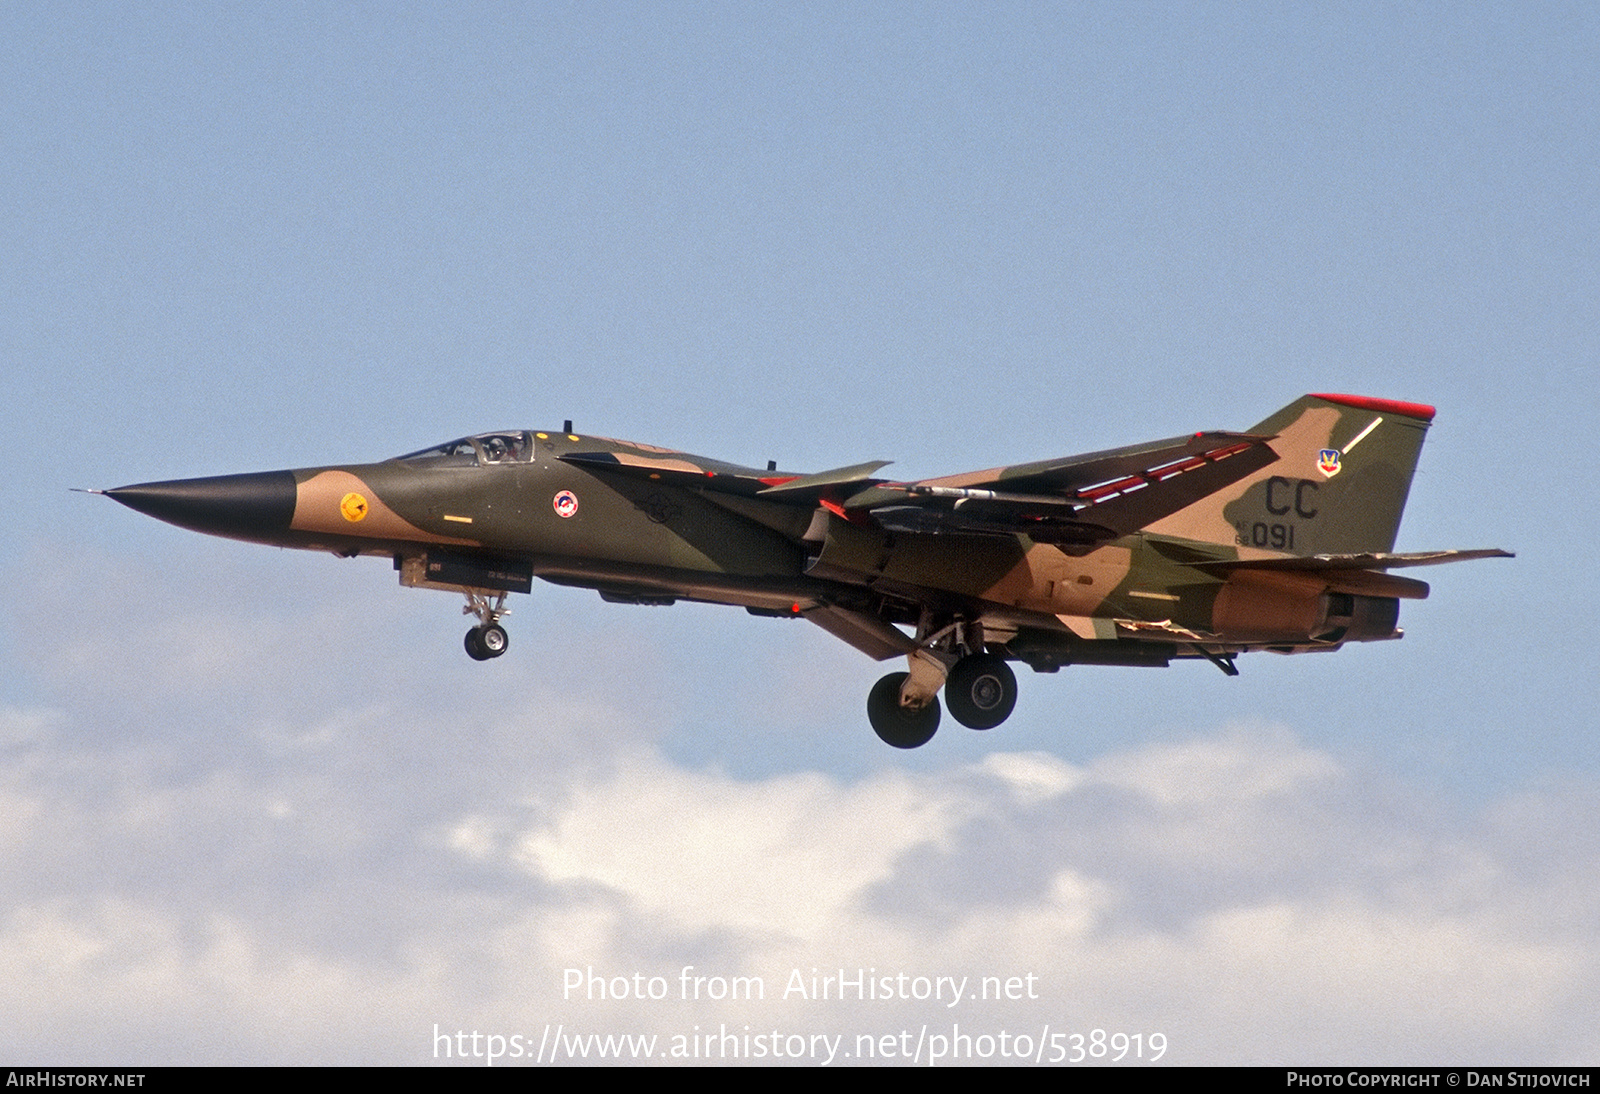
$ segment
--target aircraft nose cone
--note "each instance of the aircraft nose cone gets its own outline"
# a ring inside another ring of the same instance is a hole
[[[233,538],[269,542],[289,529],[296,503],[296,481],[291,471],[279,471],[160,482],[125,486],[105,491],[106,495],[137,511],[187,529]]]

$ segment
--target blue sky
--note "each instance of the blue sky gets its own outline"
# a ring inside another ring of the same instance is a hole
[[[16,1014],[0,1037],[5,1058],[35,1062],[432,1061],[432,1029],[673,1033],[727,1022],[847,1036],[949,1022],[923,1005],[585,1003],[561,998],[567,967],[676,976],[683,965],[782,984],[797,966],[1040,978],[1040,1000],[969,1006],[970,1029],[1164,1031],[1172,1062],[1596,1062],[1600,981],[1597,700],[1590,433],[1599,415],[1600,21],[1586,5],[1011,5],[493,5],[20,5],[0,9],[0,350],[14,463],[0,577],[0,980]],[[1246,657],[1232,681],[1203,664],[1025,674],[1014,718],[989,735],[948,728],[917,754],[890,753],[867,730],[863,697],[882,669],[813,628],[708,607],[628,608],[548,585],[515,602],[508,657],[478,666],[462,655],[456,601],[398,588],[388,567],[198,538],[67,488],[381,458],[486,428],[558,425],[803,471],[886,457],[899,475],[935,475],[1255,422],[1306,391],[1343,391],[1438,405],[1398,548],[1508,547],[1519,557],[1430,570],[1433,598],[1404,606],[1405,640],[1310,658]]]

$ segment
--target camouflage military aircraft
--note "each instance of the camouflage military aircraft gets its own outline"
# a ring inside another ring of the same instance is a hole
[[[477,621],[464,640],[468,655],[483,661],[507,652],[506,595],[531,592],[532,578],[597,590],[608,602],[666,606],[680,599],[741,606],[754,615],[807,619],[877,660],[905,657],[908,670],[885,675],[869,693],[868,718],[883,741],[905,749],[925,744],[940,723],[940,689],[955,720],[976,730],[998,726],[1018,698],[1012,661],[1046,673],[1072,664],[1165,666],[1174,659],[1202,659],[1235,676],[1237,654],[1252,650],[1296,653],[1337,649],[1345,642],[1396,639],[1399,600],[1426,598],[1428,585],[1390,570],[1509,554],[1500,550],[1391,553],[1416,462],[1434,407],[1326,393],[1303,397],[1245,433],[1204,432],[1107,451],[912,482],[880,478],[881,460],[808,475],[750,468],[636,443],[561,432],[504,431],[465,438],[383,462],[131,485],[102,492],[123,504],[183,528],[277,546],[391,558],[402,585],[455,591]]]

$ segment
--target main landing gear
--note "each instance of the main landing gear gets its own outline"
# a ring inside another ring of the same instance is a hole
[[[981,626],[958,621],[921,640],[918,648],[908,656],[910,671],[892,673],[879,680],[868,696],[868,718],[875,732],[886,744],[903,749],[918,748],[933,737],[942,718],[937,693],[942,685],[952,717],[963,726],[981,731],[999,726],[1012,713],[1018,696],[1016,677],[1003,657],[983,652]]]
[[[920,747],[933,737],[942,718],[938,698],[930,698],[923,706],[916,708],[903,705],[901,699],[902,687],[909,677],[908,673],[898,672],[882,677],[868,695],[868,716],[874,730],[883,741],[895,748],[908,749]]]
[[[506,595],[503,591],[496,594],[471,590],[465,594],[468,602],[462,613],[476,616],[480,623],[467,632],[464,642],[466,653],[475,660],[483,661],[499,657],[505,653],[509,643],[508,633],[499,623],[499,619],[508,613],[504,606]]]
[[[1013,711],[1018,695],[1016,677],[1003,657],[987,654],[973,654],[957,662],[948,675],[945,687],[946,700],[952,716],[962,725],[975,730],[987,730],[1000,725]]]

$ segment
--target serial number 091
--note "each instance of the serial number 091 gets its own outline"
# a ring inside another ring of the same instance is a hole
[[[1081,1063],[1092,1059],[1119,1062],[1130,1056],[1134,1059],[1156,1063],[1167,1051],[1167,1039],[1163,1033],[1140,1034],[1109,1033],[1102,1029],[1094,1029],[1086,1036],[1080,1033],[1070,1034],[1068,1038],[1070,1047],[1066,1056],[1066,1063]]]
[[[1252,524],[1241,523],[1235,525],[1237,545],[1264,548],[1269,547],[1281,550],[1292,550],[1295,546],[1295,524],[1256,522]]]

